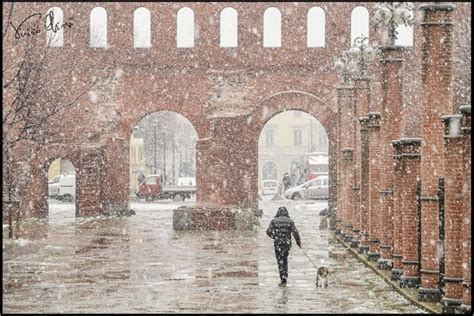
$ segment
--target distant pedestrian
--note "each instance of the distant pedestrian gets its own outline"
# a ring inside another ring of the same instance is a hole
[[[275,217],[271,222],[266,232],[268,236],[274,239],[274,246],[281,282],[278,286],[286,286],[288,275],[288,257],[291,246],[291,235],[293,235],[298,246],[301,248],[301,242],[299,234],[293,220],[289,218],[288,210],[284,207],[280,207]]]
[[[282,180],[284,189],[283,194],[291,185],[291,178],[288,173],[285,173]]]
[[[145,177],[143,173],[140,173],[138,177],[137,176],[138,184],[142,183],[145,179]]]

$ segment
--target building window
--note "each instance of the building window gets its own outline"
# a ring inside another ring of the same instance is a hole
[[[350,46],[353,47],[355,38],[362,36],[369,37],[369,15],[368,11],[365,7],[359,6],[353,9],[351,16],[351,41]]]
[[[294,146],[298,146],[302,145],[302,130],[300,129],[295,129],[294,132]]]
[[[96,7],[91,11],[90,18],[90,47],[99,47],[103,48],[107,47],[107,13],[105,9],[101,7]]]
[[[151,31],[150,27],[151,23],[150,18],[150,14],[149,10],[143,7],[139,7],[141,8],[136,9],[134,13],[134,48],[147,48],[151,47]]]
[[[236,10],[230,7],[227,7],[221,11],[220,18],[220,47],[238,47],[238,15]]]
[[[318,7],[313,7],[308,11],[307,18],[307,47],[325,47],[325,12],[322,8]]]
[[[396,30],[398,33],[397,39],[395,41],[395,45],[409,47],[413,46],[413,26],[406,26],[402,24],[396,27]]]
[[[54,29],[48,29],[46,35],[47,33],[47,45],[50,47],[63,47],[63,27],[61,27],[63,24],[63,10],[57,7],[53,7],[48,10],[46,18],[46,24],[51,26]]]
[[[182,48],[190,48],[194,47],[194,34],[195,30],[194,17],[194,13],[192,9],[186,7],[179,10],[177,14],[177,47]]]
[[[274,130],[272,129],[266,129],[265,132],[265,138],[266,146],[273,146],[274,144]]]
[[[274,162],[268,161],[264,163],[262,167],[262,174],[263,180],[277,180],[278,173],[277,170],[277,166]]]
[[[264,15],[264,47],[281,47],[281,13],[276,7],[272,7],[265,10]]]

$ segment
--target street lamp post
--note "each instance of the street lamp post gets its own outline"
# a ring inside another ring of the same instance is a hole
[[[348,51],[349,57],[353,63],[357,65],[357,72],[363,77],[367,76],[367,61],[371,60],[375,57],[378,52],[377,48],[373,47],[369,42],[368,37],[362,35],[356,38],[355,38],[353,47]]]
[[[398,37],[397,27],[403,24],[406,26],[412,26],[414,23],[414,16],[413,12],[414,6],[412,2],[384,2],[382,3],[377,3],[374,8],[374,13],[372,25],[376,31],[385,26],[389,26],[389,44],[394,45],[395,41]]]
[[[336,59],[334,63],[334,67],[337,71],[341,73],[342,79],[342,83],[347,84],[351,75],[357,70],[357,65],[355,64],[353,59],[352,59],[348,50],[344,50],[346,51],[342,51],[341,56],[337,58]]]

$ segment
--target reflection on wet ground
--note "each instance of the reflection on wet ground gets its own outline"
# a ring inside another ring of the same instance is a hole
[[[131,208],[137,211],[135,216],[119,218],[94,218],[74,219],[74,205],[51,203],[50,221],[35,221],[24,223],[22,238],[14,243],[5,239],[6,233],[4,228],[3,257],[3,310],[8,313],[19,312],[51,313],[68,312],[88,313],[147,312],[189,312],[296,313],[300,312],[337,313],[407,313],[422,312],[392,290],[371,270],[350,256],[343,259],[330,258],[328,252],[344,249],[330,238],[331,234],[329,230],[319,230],[319,210],[327,206],[327,202],[261,201],[264,212],[260,227],[254,231],[225,231],[175,232],[172,227],[172,210],[179,204],[167,203],[132,203]],[[279,279],[272,241],[264,232],[277,209],[282,204],[287,206],[301,234],[303,246],[314,262],[327,265],[330,269],[329,288],[315,288],[316,270],[300,249],[294,246],[289,256],[289,279],[287,288],[278,288]],[[182,202],[178,205],[184,205],[191,202]]]

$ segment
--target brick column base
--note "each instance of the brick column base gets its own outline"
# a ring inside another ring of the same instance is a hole
[[[173,211],[173,228],[176,230],[251,230],[260,224],[254,212],[248,209],[244,210],[240,209],[237,207],[214,207],[198,206],[196,207],[179,207]]]

